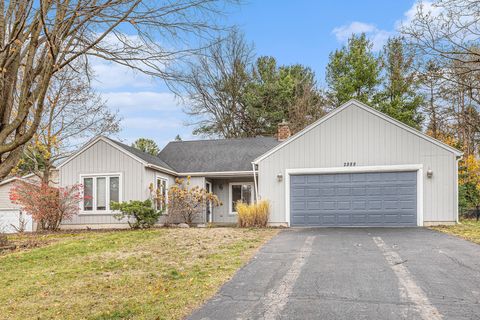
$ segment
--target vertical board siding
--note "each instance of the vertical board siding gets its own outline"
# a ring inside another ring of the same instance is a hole
[[[81,183],[80,178],[80,174],[117,173],[122,173],[122,201],[147,199],[148,195],[148,184],[145,183],[146,170],[143,164],[121,151],[115,148],[103,141],[99,140],[89,148],[85,150],[69,162],[60,168],[60,182],[62,186],[69,186],[74,184]],[[65,221],[64,225],[91,224],[114,224],[123,223],[114,218],[112,214],[91,213],[85,214],[81,213],[70,220]]]
[[[285,169],[343,167],[344,162],[356,162],[356,166],[399,165],[406,164],[424,164],[424,221],[456,221],[456,199],[455,192],[456,170],[456,158],[454,154],[375,115],[358,107],[352,106],[342,111],[259,162],[259,176],[258,180],[260,197],[267,199],[272,203],[271,223],[280,223],[285,222],[285,181],[277,182],[277,174],[285,174]],[[428,169],[433,170],[433,179],[427,179],[425,175]]]
[[[232,182],[253,182],[253,177],[247,177],[245,178],[217,179],[211,180],[213,188],[213,193],[218,196],[219,200],[222,202],[222,206],[214,207],[213,210],[213,223],[237,223],[237,215],[231,215],[229,212],[229,201],[230,203],[229,194],[229,184]]]

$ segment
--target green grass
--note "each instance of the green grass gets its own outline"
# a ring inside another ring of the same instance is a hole
[[[472,220],[462,220],[460,224],[449,226],[441,226],[431,227],[432,229],[443,232],[460,237],[467,240],[480,244],[480,221]]]
[[[142,231],[91,232],[40,236],[47,238],[43,247],[15,252],[0,256],[0,319],[181,319],[208,298],[249,259],[259,246],[277,233],[271,229],[240,229],[230,228],[192,229],[162,229]],[[20,242],[24,240],[21,236],[10,240]]]

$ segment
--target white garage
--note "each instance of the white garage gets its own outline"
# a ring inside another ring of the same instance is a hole
[[[271,206],[270,225],[306,226],[418,226],[456,223],[458,219],[458,194],[457,179],[458,160],[463,156],[461,152],[353,99],[343,105],[258,158],[253,162],[258,174],[257,184],[258,198],[270,200]]]
[[[9,196],[10,190],[14,185],[15,181],[19,179],[15,177],[5,180],[0,183],[0,232],[7,233],[14,233],[21,229],[28,232],[33,231],[34,226],[33,225],[32,217],[29,215],[21,212],[19,206],[11,202]]]

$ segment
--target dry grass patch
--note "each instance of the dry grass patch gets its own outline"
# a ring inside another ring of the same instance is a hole
[[[8,254],[0,257],[0,318],[12,319],[180,319],[215,293],[221,284],[228,280],[252,255],[260,245],[278,232],[272,229],[240,229],[230,228],[192,229],[163,229],[143,231],[128,231],[104,233],[81,233],[70,235],[40,248]]]
[[[451,226],[440,226],[430,227],[432,229],[443,232],[460,237],[467,240],[480,244],[480,221],[470,220],[462,220],[460,224],[455,225]]]

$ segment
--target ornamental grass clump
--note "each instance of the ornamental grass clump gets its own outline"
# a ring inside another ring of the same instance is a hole
[[[253,204],[246,204],[239,201],[236,206],[236,210],[238,214],[238,227],[266,227],[268,222],[269,214],[270,210],[269,206],[269,202],[265,200],[262,200],[258,202]]]

